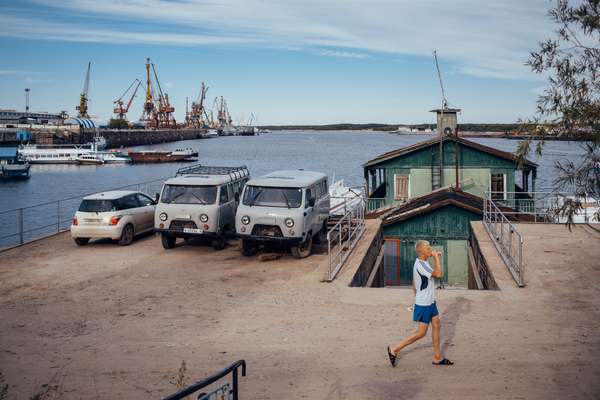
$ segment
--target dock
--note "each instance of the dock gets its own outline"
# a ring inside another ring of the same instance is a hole
[[[412,293],[411,289],[349,287],[353,271],[367,247],[360,243],[335,282],[322,282],[326,253],[299,260],[287,255],[273,262],[243,257],[235,239],[220,253],[198,243],[164,251],[157,236],[147,235],[125,248],[103,240],[84,247],[75,246],[67,232],[3,252],[0,262],[0,329],[2,333],[0,370],[9,386],[8,397],[27,398],[43,392],[50,398],[73,399],[159,399],[177,390],[173,382],[184,359],[188,368],[184,379],[189,383],[209,375],[236,360],[246,359],[249,374],[240,380],[242,399],[434,399],[467,398],[473,399],[596,398],[600,392],[600,286],[594,283],[600,279],[600,234],[584,226],[575,226],[571,234],[563,225],[518,224],[525,237],[526,286],[518,289],[477,221],[471,224],[499,290],[437,290],[438,303],[442,318],[442,346],[446,356],[457,363],[449,368],[431,366],[430,335],[400,355],[397,368],[390,367],[385,347],[415,330],[411,317]]]

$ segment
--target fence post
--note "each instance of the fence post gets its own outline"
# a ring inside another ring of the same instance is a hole
[[[61,200],[57,201],[57,233],[61,232],[60,231],[60,201]]]
[[[23,223],[23,208],[20,208],[18,214],[18,228],[20,240],[20,244],[23,244],[24,242],[24,236],[23,232],[24,228]]]

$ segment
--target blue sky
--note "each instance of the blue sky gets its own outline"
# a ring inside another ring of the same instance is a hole
[[[210,87],[207,97],[225,96],[235,121],[246,120],[252,111],[261,124],[335,123],[342,122],[426,123],[435,121],[428,111],[440,104],[440,92],[431,52],[437,48],[450,105],[462,108],[461,122],[513,122],[534,112],[536,98],[545,82],[523,65],[530,51],[536,49],[538,41],[552,36],[553,27],[545,13],[552,3],[546,0],[505,0],[501,2],[486,0],[276,0],[102,0],[0,1],[0,108],[24,109],[24,87],[31,87],[31,110],[73,112],[83,83],[87,62],[92,61],[89,112],[103,119],[110,119],[113,103],[135,78],[144,79],[144,61],[149,56],[155,64],[163,87],[173,101],[178,121],[184,117],[186,97],[196,99],[202,80]],[[135,121],[140,116],[143,97],[140,93],[134,102],[128,118]]]

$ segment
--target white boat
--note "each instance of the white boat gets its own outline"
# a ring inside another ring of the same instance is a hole
[[[90,153],[88,154],[83,154],[80,156],[76,158],[77,163],[79,164],[88,165],[100,165],[104,164],[103,156],[95,153]]]
[[[77,158],[83,155],[98,152],[102,146],[106,147],[106,140],[101,136],[96,136],[93,142],[81,145],[74,144],[60,145],[52,145],[28,144],[19,146],[19,153],[22,158],[32,164],[77,164]]]
[[[329,186],[330,204],[330,215],[337,215],[339,216],[344,215],[349,211],[363,206],[363,193],[362,189],[354,188],[345,186],[343,180],[339,180]]]
[[[187,157],[196,157],[198,156],[198,152],[191,148],[187,148],[183,149],[177,149],[171,152],[171,156],[172,155],[176,156],[183,155]]]
[[[105,153],[100,153],[103,160],[105,164],[125,164],[132,163],[132,161],[130,157],[126,155],[116,152],[103,152]]]
[[[205,137],[208,138],[215,138],[219,136],[219,134],[217,130],[215,129],[209,129],[206,133]]]

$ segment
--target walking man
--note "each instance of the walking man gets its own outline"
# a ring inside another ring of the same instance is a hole
[[[425,337],[430,322],[432,326],[433,360],[432,364],[437,365],[453,365],[453,362],[443,357],[441,353],[440,340],[440,335],[441,323],[435,299],[434,277],[439,278],[443,277],[443,272],[440,260],[441,253],[431,248],[429,242],[422,240],[418,240],[415,245],[417,256],[413,269],[413,290],[415,293],[415,302],[413,314],[413,320],[419,323],[418,331],[414,334],[406,338],[394,346],[388,346],[388,354],[391,365],[395,367],[397,355],[402,349],[420,339]],[[433,269],[427,261],[432,256],[434,267]]]

